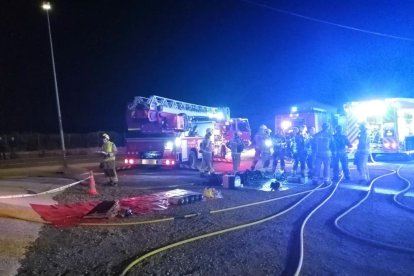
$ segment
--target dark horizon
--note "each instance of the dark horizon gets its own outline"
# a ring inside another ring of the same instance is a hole
[[[254,129],[263,122],[273,129],[275,109],[311,100],[340,107],[344,102],[380,97],[411,97],[414,84],[413,41],[409,37],[414,31],[413,2],[370,1],[253,1],[231,0],[227,1],[183,1],[162,0],[156,1],[53,1],[50,15],[64,132],[117,131],[126,133],[125,114],[126,105],[136,96],[159,95],[177,100],[210,106],[229,106],[233,117],[248,117]],[[0,73],[0,134],[21,131],[59,133],[46,15],[40,6],[42,1],[16,1],[3,2],[0,30],[4,38],[0,46],[2,75]],[[324,21],[389,35],[388,37],[301,18],[297,14]]]

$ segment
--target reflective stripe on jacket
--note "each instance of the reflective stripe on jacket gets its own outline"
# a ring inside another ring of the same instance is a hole
[[[313,140],[315,152],[316,155],[328,155],[330,156],[333,149],[333,144],[334,144],[333,140],[333,136],[329,133],[325,131],[321,131],[316,134],[315,135]]]

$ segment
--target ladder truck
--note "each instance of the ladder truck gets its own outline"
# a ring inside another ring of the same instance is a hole
[[[244,118],[230,118],[230,109],[226,107],[211,107],[179,101],[159,96],[153,95],[149,97],[136,96],[132,102],[128,104],[126,113],[128,132],[126,139],[126,149],[127,155],[124,162],[128,165],[179,166],[185,163],[195,170],[196,161],[201,158],[200,145],[208,128],[213,129],[214,149],[214,155],[224,157],[226,150],[226,144],[233,136],[236,131],[241,132],[242,139],[247,147],[251,142],[251,132],[248,120]]]

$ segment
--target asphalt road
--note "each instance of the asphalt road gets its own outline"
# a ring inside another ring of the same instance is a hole
[[[30,203],[52,205],[58,203],[52,198],[57,194],[47,194],[40,196],[33,196],[36,194],[55,189],[75,182],[88,176],[89,171],[95,171],[95,177],[97,185],[107,182],[98,168],[100,158],[95,156],[68,156],[67,161],[67,168],[63,167],[59,155],[50,157],[1,160],[0,165],[0,275],[15,275],[28,246],[38,238],[42,224],[29,221],[43,221],[30,207]],[[121,182],[128,185],[138,186],[137,189],[169,188],[190,186],[200,181],[199,175],[193,171],[149,168],[139,172],[137,176],[137,170],[126,170],[120,173]],[[216,163],[217,170],[231,170],[231,163]],[[118,167],[124,166],[121,155],[118,160]],[[19,195],[33,195],[28,197],[19,197]],[[10,196],[18,196],[15,198],[6,198]],[[244,166],[249,166],[246,162]]]
[[[41,224],[6,218],[7,214],[35,216],[28,211],[29,203],[55,204],[51,195],[29,197],[14,199],[0,199],[1,212],[3,216],[0,220],[0,269],[1,275],[15,275],[21,259],[24,255],[28,245],[32,243],[37,239]],[[106,181],[102,174],[98,173],[97,164],[93,162],[80,162],[71,164],[69,169],[63,170],[59,164],[49,164],[45,166],[41,166],[26,168],[10,168],[6,170],[0,170],[0,196],[15,194],[32,194],[42,192],[72,183],[77,180],[87,176],[88,171],[92,169],[96,172],[95,179],[97,183],[98,192]],[[124,189],[140,191],[163,189],[173,189],[178,186],[183,188],[198,185],[205,181],[198,173],[190,170],[181,169],[136,168],[119,172],[120,186],[116,189],[119,193]],[[327,208],[332,213],[336,213],[349,205],[348,200],[355,195],[355,191],[361,190],[362,195],[365,189],[356,183],[348,183],[341,186],[340,190],[343,195],[338,196],[334,206],[336,209]],[[404,185],[394,179],[391,185],[387,186],[387,181],[383,182],[376,190],[377,194],[395,193],[396,189],[401,189]],[[326,251],[331,245],[320,246],[325,242],[317,241],[315,245],[311,243],[316,253],[311,257],[311,261],[318,262],[320,257],[325,258]],[[320,236],[326,236],[326,242],[331,241],[321,227],[325,222],[326,216],[315,222],[310,232]],[[216,171],[231,171],[231,163],[222,162],[214,164]],[[392,231],[398,225],[399,220],[391,224],[383,224],[379,228],[384,231]],[[251,155],[246,155],[242,163],[242,169],[247,169],[251,162]],[[318,269],[307,263],[307,270],[309,275],[318,275]],[[358,222],[364,226],[364,217],[368,216],[375,217],[364,211],[358,217]],[[407,204],[413,204],[412,198],[413,194],[411,189],[404,199]],[[393,274],[398,276],[410,269],[406,267],[397,268]],[[346,249],[337,250],[350,257],[348,251],[353,252],[354,246]],[[356,231],[360,231],[356,224],[347,222],[348,227]],[[400,231],[399,236],[410,239],[407,231]],[[397,165],[391,164],[384,164],[383,168],[395,169]],[[410,175],[412,180],[411,166],[410,163],[405,169]],[[337,267],[347,268],[340,262]],[[386,237],[393,241],[393,234]],[[81,191],[88,191],[85,187],[80,187]],[[343,237],[338,242],[343,246]],[[411,244],[412,240],[406,240],[407,244]],[[333,275],[346,275],[338,272]],[[368,227],[374,223],[372,218]],[[331,264],[327,263],[326,272]],[[382,260],[374,256],[373,260]],[[90,197],[85,193],[84,198]],[[336,234],[331,240],[335,241]],[[362,256],[362,252],[355,252]],[[310,210],[304,210],[304,214]],[[381,216],[378,220],[384,220]],[[395,241],[401,242],[401,238]],[[401,211],[394,214],[401,214]],[[401,220],[406,219],[405,215]],[[371,228],[366,229],[372,232]],[[372,271],[367,275],[372,275]],[[407,266],[406,262],[402,265]]]

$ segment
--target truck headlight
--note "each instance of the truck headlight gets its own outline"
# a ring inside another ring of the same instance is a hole
[[[164,149],[167,150],[173,150],[174,143],[171,141],[169,141],[164,144]]]

